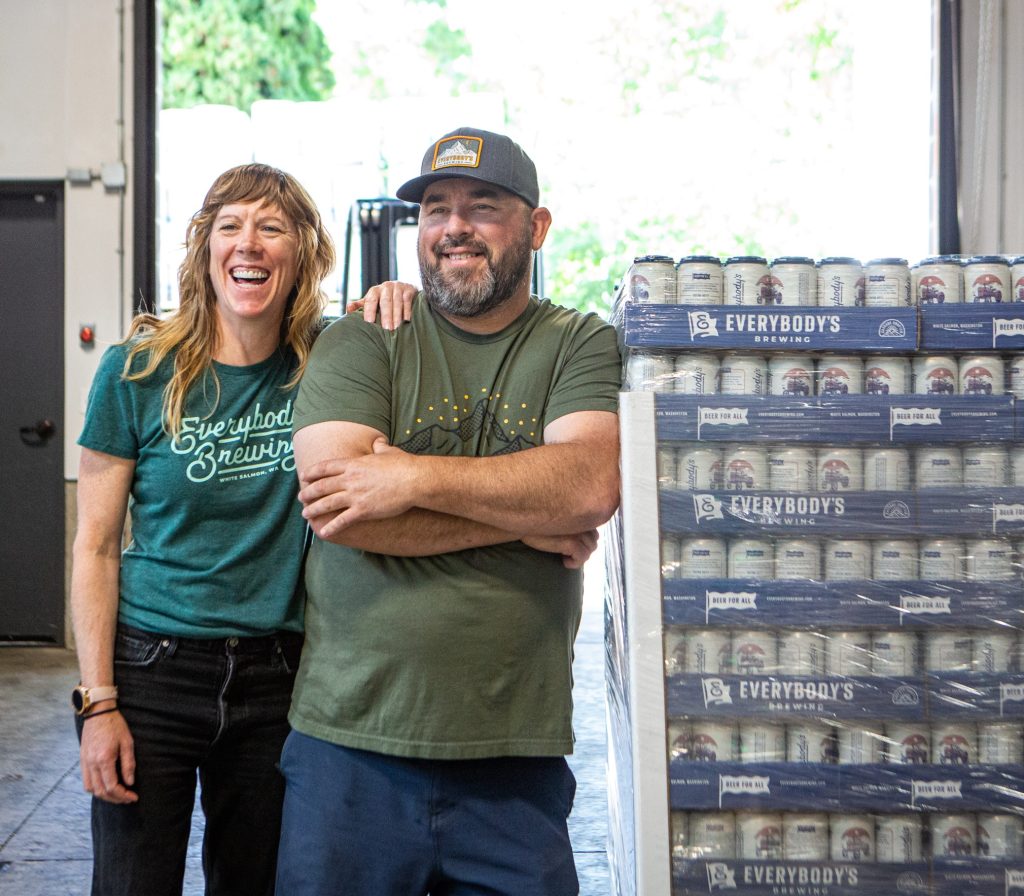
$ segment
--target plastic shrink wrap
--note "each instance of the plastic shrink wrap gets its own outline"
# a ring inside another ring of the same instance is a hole
[[[760,894],[986,896],[1024,893],[1024,602],[1021,570],[1024,542],[1024,307],[1024,280],[971,287],[963,271],[991,270],[946,257],[909,265],[901,259],[737,259],[644,257],[625,276],[614,314],[623,347],[625,387],[621,403],[623,502],[607,540],[607,644],[611,877],[616,895]]]

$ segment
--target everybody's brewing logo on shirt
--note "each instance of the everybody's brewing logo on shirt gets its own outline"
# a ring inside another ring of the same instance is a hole
[[[215,477],[221,482],[264,475],[278,469],[288,472],[296,470],[291,440],[293,407],[290,398],[284,408],[271,412],[263,411],[259,402],[249,414],[237,417],[231,416],[219,420],[195,417],[183,417],[180,435],[170,444],[173,453],[192,457],[185,470],[188,480],[202,484]]]

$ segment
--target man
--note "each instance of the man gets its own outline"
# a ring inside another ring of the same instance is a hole
[[[570,661],[581,608],[581,566],[597,544],[596,528],[613,514],[619,496],[616,406],[620,364],[613,330],[599,320],[530,296],[531,254],[543,245],[552,217],[540,204],[535,165],[507,136],[463,127],[428,148],[420,175],[399,188],[398,197],[420,204],[418,250],[425,300],[415,302],[411,324],[389,333],[349,315],[329,328],[316,343],[296,404],[294,445],[306,514],[317,536],[307,562],[306,642],[289,719],[294,729],[281,759],[287,787],[277,892],[285,896],[344,893],[356,896],[444,894],[576,894],[578,886],[566,824],[576,785],[563,756],[572,750]]]

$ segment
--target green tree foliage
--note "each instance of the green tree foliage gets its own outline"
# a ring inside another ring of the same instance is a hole
[[[336,80],[330,67],[331,51],[318,24],[312,18],[316,0],[161,0],[163,108],[185,108],[204,103],[231,105],[248,112],[253,102],[260,99],[320,100],[330,97]]]

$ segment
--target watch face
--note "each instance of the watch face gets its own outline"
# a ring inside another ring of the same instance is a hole
[[[73,708],[80,713],[84,710],[85,702],[84,697],[80,689],[77,688],[72,691],[72,702]]]

